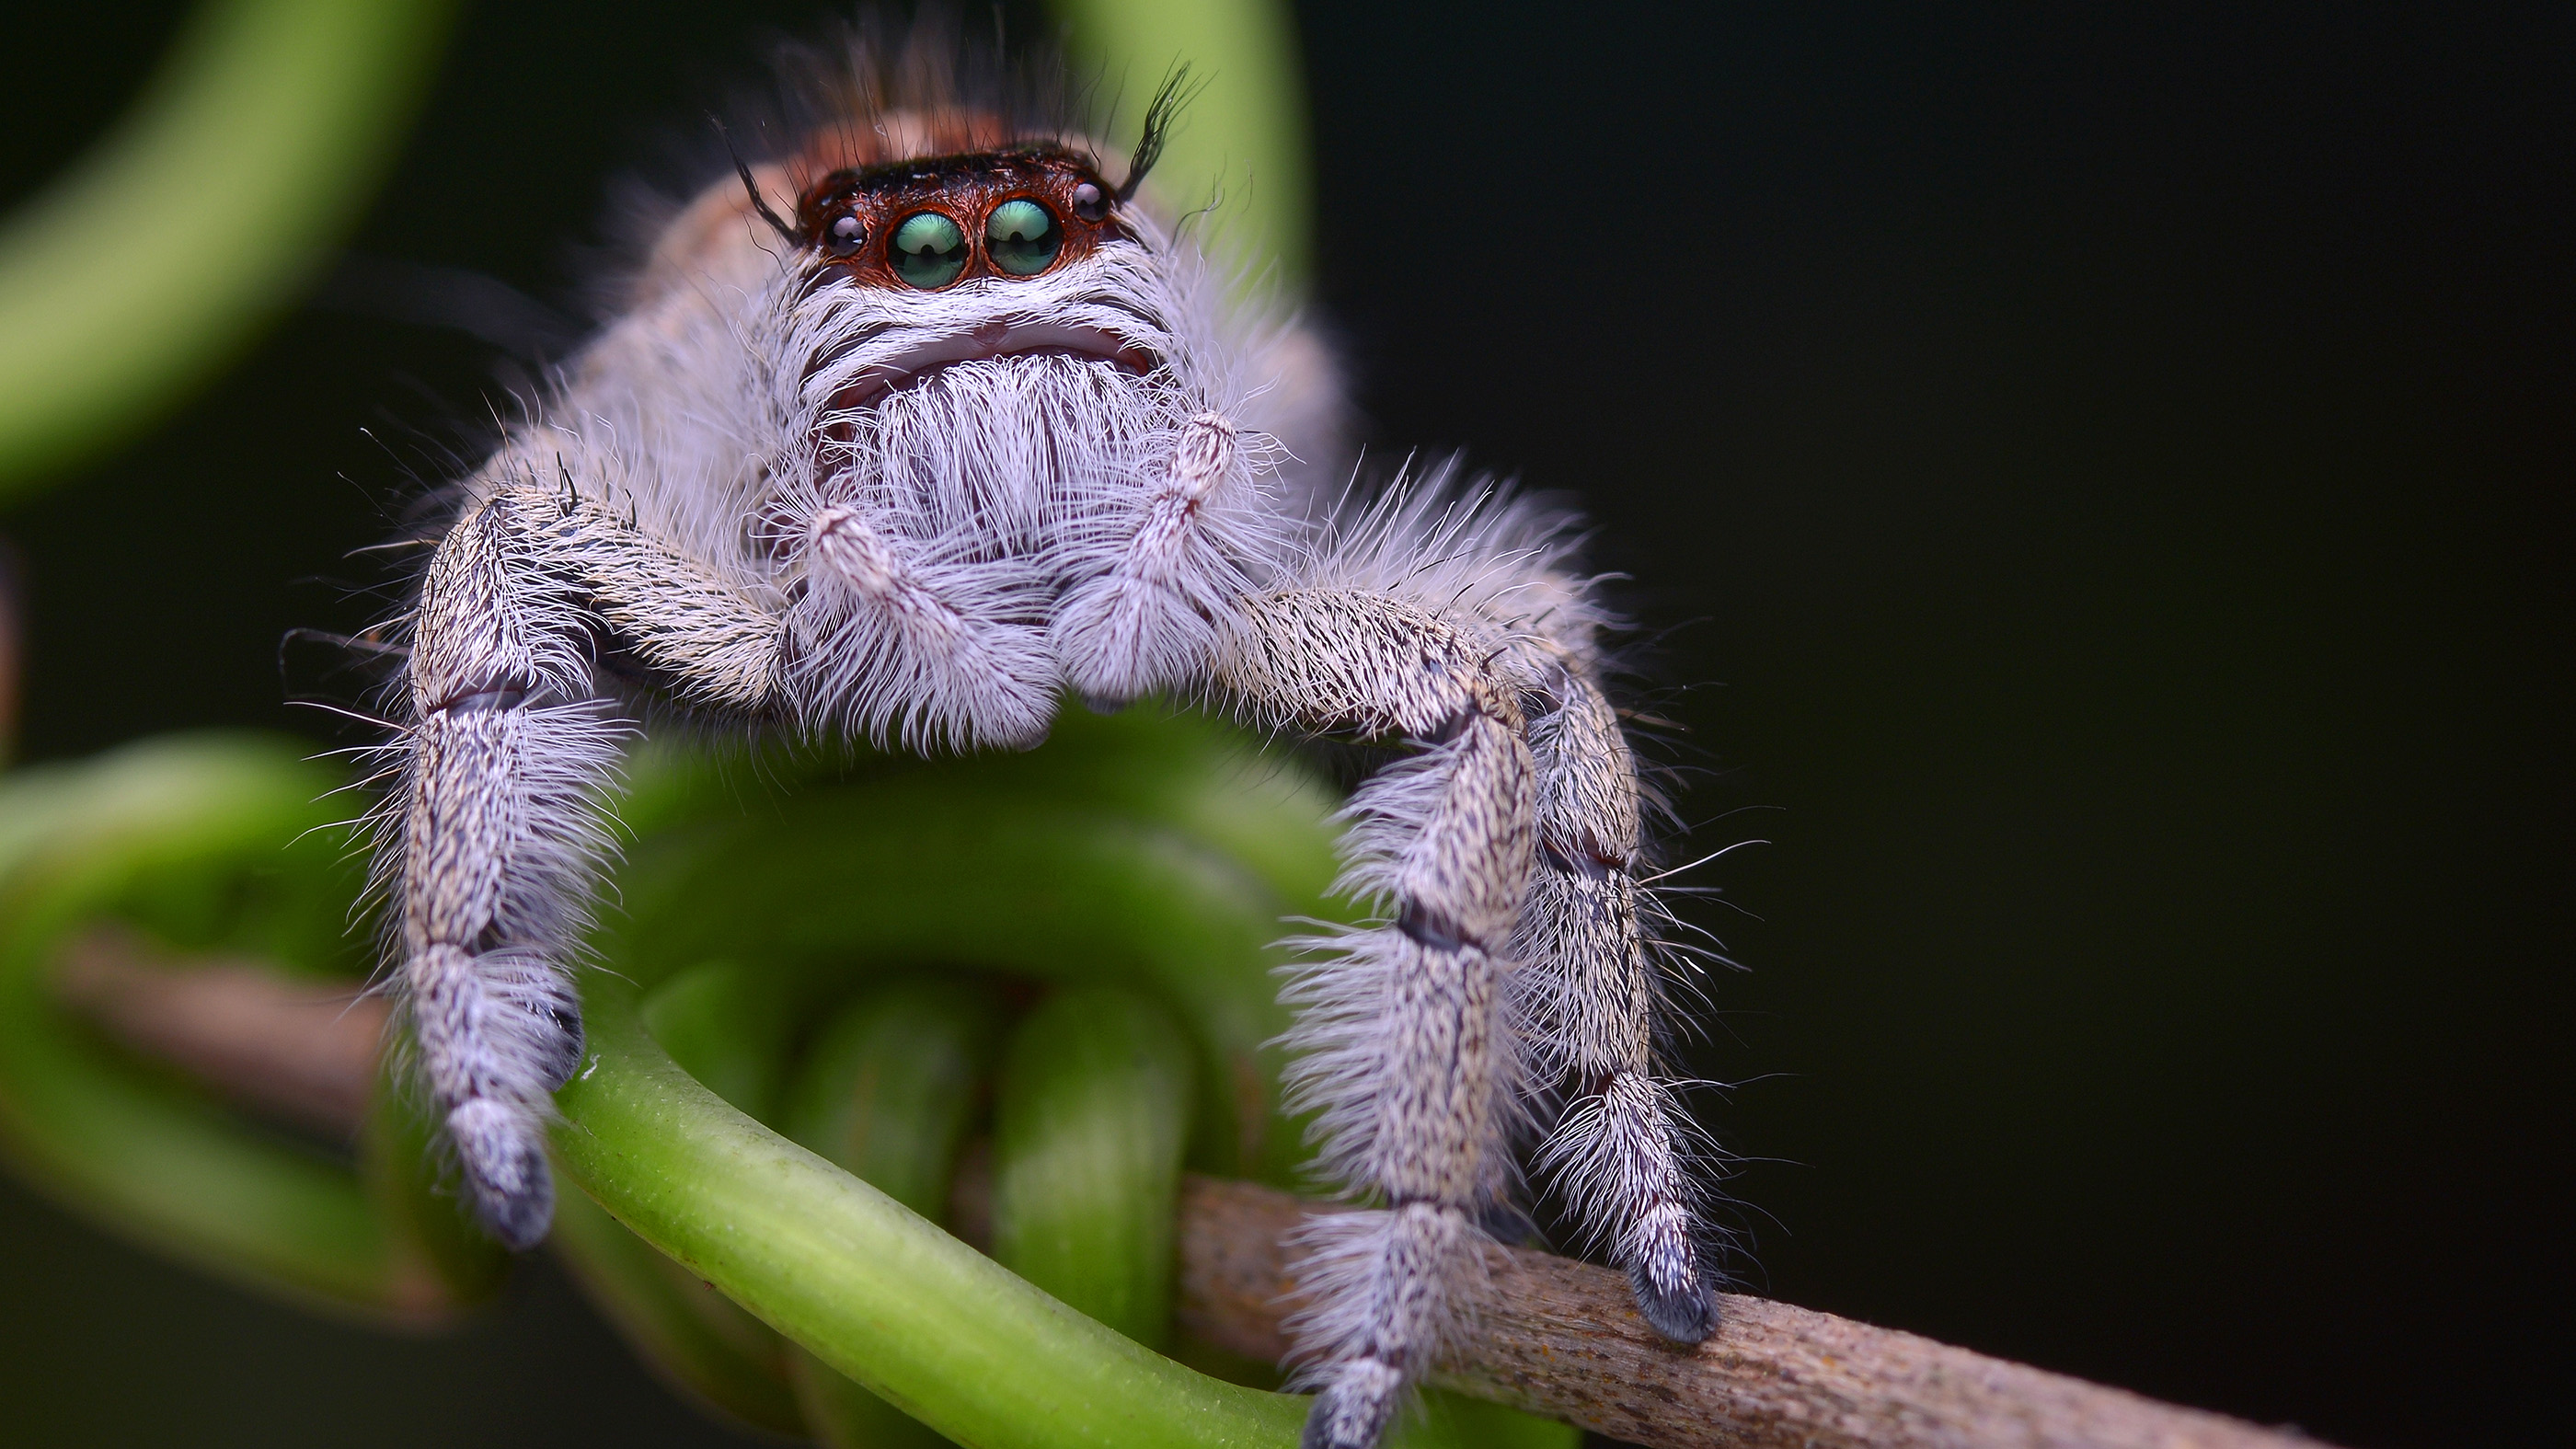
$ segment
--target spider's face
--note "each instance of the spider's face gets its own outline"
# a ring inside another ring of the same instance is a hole
[[[1189,418],[1224,406],[1211,382],[1206,278],[1192,251],[1172,244],[1151,217],[1119,196],[1085,152],[1060,143],[957,134],[953,121],[888,159],[806,156],[790,233],[799,251],[778,292],[779,381],[794,388],[782,476],[819,506],[855,496],[898,497],[968,554],[1038,548],[1059,522],[1167,452]]]
[[[936,292],[975,279],[1029,279],[1077,264],[1109,240],[1137,240],[1125,219],[1116,216],[1113,192],[1085,159],[1060,146],[1040,144],[993,151],[917,159],[832,172],[807,189],[798,206],[797,229],[828,275],[844,276],[860,286]]]
[[[903,160],[831,171],[804,189],[794,224],[807,254],[800,313],[832,320],[811,332],[816,370],[842,374],[830,408],[845,417],[960,364],[1054,357],[1100,363],[1139,380],[1155,375],[1174,351],[1169,302],[1150,224],[1120,200],[1085,157],[1057,144],[1035,144]],[[833,367],[856,351],[867,363],[854,371]]]
[[[797,314],[805,324],[811,377],[829,372],[839,382],[829,408],[844,419],[959,364],[1063,357],[1105,365],[1140,381],[1163,373],[1176,352],[1167,249],[1152,224],[1105,181],[1087,155],[1055,142],[1023,142],[833,167],[801,188],[793,225],[805,256]]]

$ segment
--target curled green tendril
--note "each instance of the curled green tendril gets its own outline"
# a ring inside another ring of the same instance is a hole
[[[465,1254],[443,1251],[459,1234],[432,1230],[408,1241],[393,1230],[442,1209],[419,1201],[412,1159],[381,1159],[364,1179],[324,1156],[243,1128],[218,1106],[185,1085],[140,1069],[65,1009],[49,986],[56,950],[68,932],[101,915],[137,919],[181,947],[250,949],[300,967],[326,964],[292,954],[349,894],[336,843],[305,835],[330,817],[315,799],[336,782],[270,740],[202,736],[129,747],[90,764],[22,770],[0,787],[0,1151],[21,1176],[68,1206],[211,1272],[317,1307],[389,1319],[436,1319],[468,1300],[490,1277]],[[417,1130],[397,1117],[368,1135],[375,1152],[401,1151]]]
[[[639,827],[598,968],[581,976],[591,1043],[578,1076],[560,1092],[558,1249],[636,1346],[710,1404],[746,1421],[839,1444],[1075,1445],[1290,1444],[1305,1401],[1210,1377],[1155,1351],[1169,1336],[1174,1192],[1180,1166],[1285,1180],[1300,1134],[1278,1111],[1274,938],[1282,915],[1314,913],[1332,869],[1329,796],[1299,771],[1213,723],[1137,713],[1072,721],[1039,753],[933,766],[872,759],[852,769],[671,754],[643,762],[625,813]],[[292,1147],[98,1039],[48,988],[49,963],[68,934],[100,916],[128,920],[182,950],[259,952],[312,975],[359,970],[364,958],[340,936],[356,881],[327,820],[329,776],[269,741],[205,738],[158,743],[0,783],[0,1145],[21,1175],[133,1236],[254,1286],[343,1310],[416,1320],[451,1313],[492,1291],[501,1265],[442,1188],[414,1099],[383,1091],[355,1167]],[[1435,1394],[1402,1443],[1562,1446],[1565,1428]],[[991,1257],[942,1229],[961,1149],[992,1091]]]
[[[1293,1444],[1304,1403],[1208,1379],[1081,1315],[865,1183],[739,1113],[676,1067],[645,1030],[632,988],[594,973],[584,991],[594,1050],[585,1074],[558,1095],[566,1119],[555,1140],[564,1173],[632,1230],[855,1382],[954,1441],[996,1449],[1093,1443],[1137,1448]]]
[[[993,1147],[992,1252],[995,1259],[1053,1296],[1146,1347],[1162,1351],[1170,1342],[1178,1188],[1189,1122],[1193,1065],[1188,1036],[1152,998],[1116,987],[1086,987],[1059,993],[1028,1014],[1014,1030],[997,1093]]]
[[[197,16],[139,105],[70,173],[0,226],[0,502],[168,410],[204,381],[292,301],[374,188],[422,92],[448,21],[448,0],[213,0]]]
[[[1211,1378],[1154,1351],[1169,1337],[1172,1209],[1180,1165],[1288,1183],[1303,1148],[1279,1104],[1274,939],[1282,916],[1327,917],[1333,854],[1324,792],[1205,721],[1070,721],[1043,753],[926,770],[875,763],[855,771],[675,753],[647,757],[619,811],[637,836],[585,995],[592,1050],[560,1098],[558,1250],[635,1346],[712,1406],[749,1422],[849,1446],[1290,1445],[1305,1401]],[[69,1207],[213,1273],[323,1310],[410,1323],[441,1322],[493,1293],[508,1265],[461,1213],[420,1101],[387,1077],[351,1160],[254,1128],[201,1090],[112,1046],[64,1007],[49,979],[65,937],[93,920],[128,921],[180,951],[227,951],[354,983],[366,960],[345,929],[356,880],[330,822],[332,778],[279,741],[210,736],[166,740],[0,779],[0,1158]],[[287,302],[380,172],[446,23],[445,0],[213,0],[145,102],[72,176],[0,228],[0,500],[170,407]],[[1256,1],[1064,0],[1077,53],[1132,81],[1186,59],[1207,81],[1172,138],[1157,184],[1187,208],[1223,194],[1220,231],[1277,270],[1244,280],[1295,292],[1307,270],[1302,106],[1284,8]],[[1570,1429],[1436,1393],[1398,1443],[1563,1449]],[[941,1228],[978,1093],[994,1093],[990,1258]],[[1000,987],[1053,993],[1012,1028]]]
[[[971,1129],[978,1088],[989,1073],[1001,1035],[1002,1013],[990,990],[953,980],[921,979],[899,981],[863,993],[822,1029],[810,1047],[782,1112],[786,1134],[931,1221],[947,1226],[957,1161]],[[797,1397],[815,1437],[836,1449],[912,1449],[949,1442],[798,1346],[789,1366]]]

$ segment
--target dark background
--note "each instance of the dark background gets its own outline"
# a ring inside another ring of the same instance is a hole
[[[1751,972],[1720,980],[1708,1072],[1743,1083],[1706,1114],[1737,1152],[1754,1290],[2364,1446],[2568,1442],[2568,1273],[2566,608],[2572,423],[2570,7],[1969,7],[1409,6],[1302,5],[1317,140],[1323,301],[1353,360],[1380,450],[1438,444],[1588,498],[1688,725],[1698,849],[1766,837],[1699,874],[1747,912],[1704,911]],[[0,516],[25,558],[33,611],[25,754],[61,758],[155,731],[224,721],[318,730],[281,705],[280,631],[363,623],[380,605],[348,592],[435,441],[482,413],[492,353],[459,335],[308,308],[173,421],[46,497]],[[333,1327],[249,1300],[116,1244],[0,1185],[0,1403],[87,1443],[708,1443],[720,1438],[651,1387],[546,1268],[463,1336],[426,1344]],[[368,255],[477,269],[547,299],[571,298],[609,179],[755,67],[761,26],[809,27],[815,6],[581,2],[471,12],[422,126],[355,245]],[[173,6],[93,0],[17,7],[1,96],[0,200],[25,196],[118,112],[174,28]]]

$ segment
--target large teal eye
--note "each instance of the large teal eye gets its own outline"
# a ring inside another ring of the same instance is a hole
[[[1046,209],[1035,201],[1019,199],[1004,202],[991,212],[986,223],[987,251],[997,268],[1011,275],[1026,276],[1042,272],[1050,265],[1060,249],[1062,232]]]
[[[925,211],[906,218],[894,229],[890,249],[893,270],[907,284],[925,290],[941,288],[958,279],[968,260],[967,242],[961,228],[947,216]]]

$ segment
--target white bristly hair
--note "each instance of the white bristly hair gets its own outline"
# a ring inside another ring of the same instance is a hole
[[[569,984],[611,843],[600,805],[643,706],[924,750],[1035,744],[1068,693],[1106,706],[1151,693],[1204,700],[1274,731],[1367,738],[1401,754],[1351,795],[1343,888],[1374,913],[1360,928],[1300,943],[1292,1101],[1314,1115],[1320,1171],[1360,1209],[1316,1220],[1302,1242],[1310,1306],[1294,1323],[1312,1449],[1369,1449],[1475,1308],[1481,1234],[1520,1189],[1513,1143],[1542,1135],[1534,1163],[1632,1281],[1645,1317],[1675,1340],[1704,1338],[1712,1316],[1685,1119],[1654,1058],[1659,909],[1644,878],[1646,792],[1603,683],[1594,582],[1573,570],[1571,514],[1440,469],[1342,495],[1335,375],[1311,333],[1247,296],[1127,184],[1114,185],[1080,128],[1001,97],[979,102],[935,37],[891,46],[866,38],[809,89],[827,99],[796,145],[672,211],[612,319],[467,480],[413,610],[376,861],[418,1067],[488,1228],[521,1248],[545,1235],[553,1201],[542,1147],[551,1094],[580,1060],[578,1004]],[[1046,218],[1036,259],[978,240],[995,208],[1029,202]],[[944,242],[897,256],[888,236],[922,217]],[[958,259],[947,273],[904,268],[934,254]]]

